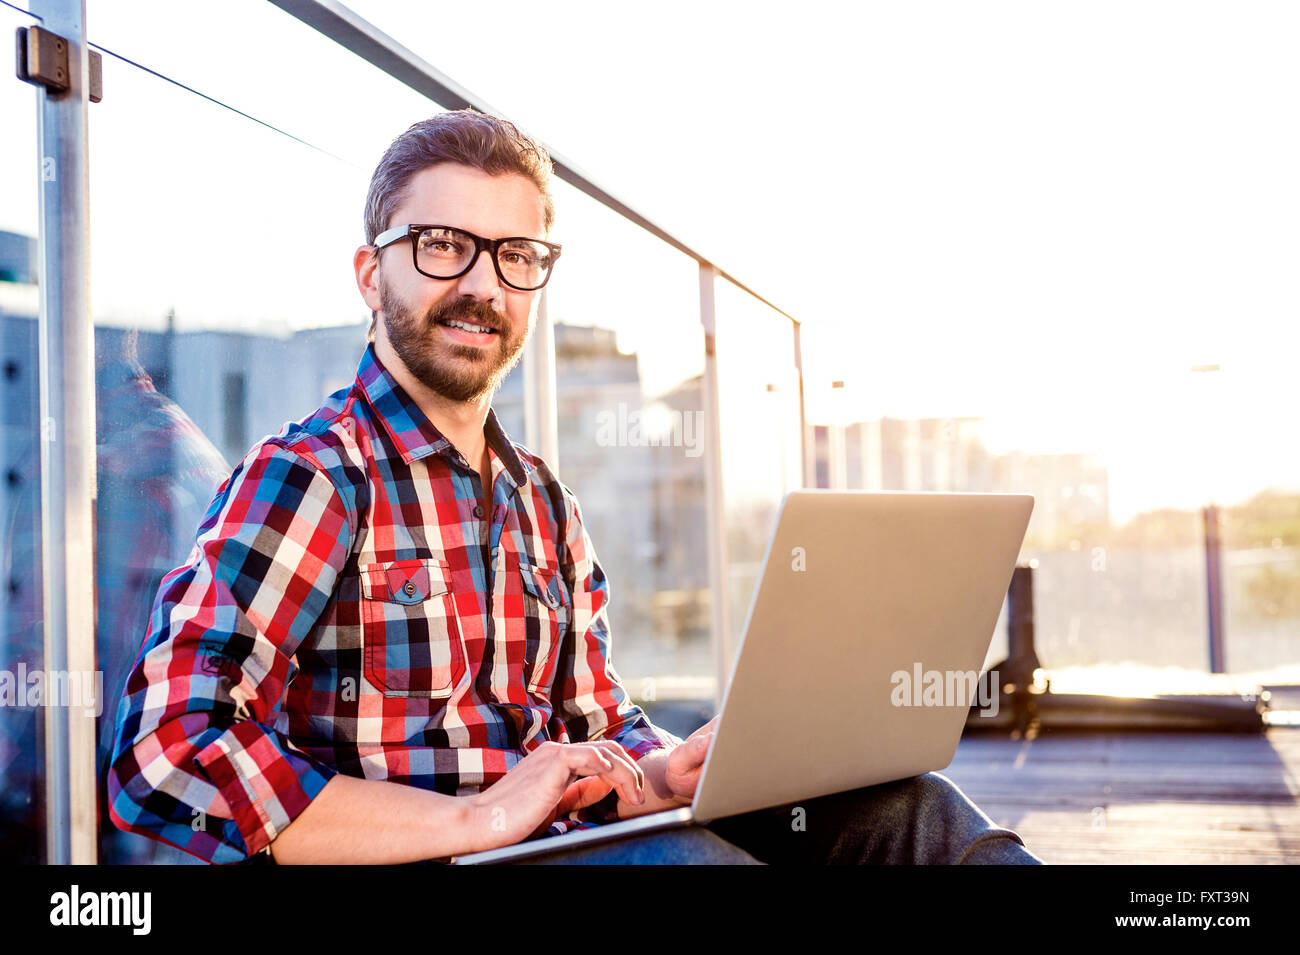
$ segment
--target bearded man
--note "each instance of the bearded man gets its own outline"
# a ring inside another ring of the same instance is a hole
[[[372,177],[365,213],[366,242],[353,256],[357,286],[374,319],[355,380],[316,411],[257,444],[220,489],[204,517],[189,562],[163,577],[145,639],[121,700],[109,787],[110,814],[118,827],[156,837],[208,861],[400,863],[443,859],[690,803],[711,738],[713,720],[684,741],[656,727],[630,698],[611,663],[606,582],[575,497],[538,456],[511,442],[490,407],[497,387],[518,360],[561,252],[552,237],[551,161],[543,148],[506,121],[464,109],[418,123],[391,144]],[[755,862],[814,854],[825,861],[1035,861],[1012,831],[998,828],[941,775],[927,776],[808,803],[808,813],[830,822],[822,836],[788,840],[788,816],[756,814],[729,822],[728,839],[703,826],[609,844],[604,861]]]

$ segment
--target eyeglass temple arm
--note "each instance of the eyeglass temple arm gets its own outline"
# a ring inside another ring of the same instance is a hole
[[[376,236],[373,245],[376,249],[381,249],[399,239],[407,236],[410,231],[409,224],[392,228]]]

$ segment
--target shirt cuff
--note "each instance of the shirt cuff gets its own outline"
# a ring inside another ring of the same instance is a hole
[[[659,750],[669,750],[683,742],[670,733],[655,726],[643,718],[629,728],[618,734],[615,740],[628,754],[632,759],[637,760],[651,752]]]
[[[253,721],[246,720],[236,723],[198,752],[194,759],[224,798],[250,857],[263,851],[310,803],[337,771],[291,749],[283,737]]]

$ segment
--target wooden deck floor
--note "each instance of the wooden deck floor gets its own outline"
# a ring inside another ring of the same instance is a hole
[[[1124,733],[1047,733],[1030,741],[971,734],[962,740],[953,763],[943,772],[996,821],[1017,831],[1034,852],[1050,863],[1189,864],[1300,864],[1300,726],[1275,726],[1262,735]]]

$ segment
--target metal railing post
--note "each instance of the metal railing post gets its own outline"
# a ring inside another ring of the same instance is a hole
[[[547,293],[544,289],[539,300],[536,322],[523,358],[523,395],[525,426],[524,440],[528,447],[543,458],[554,473],[559,474],[558,423],[554,326],[549,317]]]
[[[700,315],[704,333],[705,361],[702,392],[705,423],[705,478],[709,590],[713,597],[712,614],[717,682],[717,704],[721,704],[730,675],[735,646],[730,632],[729,607],[730,588],[720,423],[720,406],[716,354],[715,268],[702,263],[699,269],[700,293]]]
[[[806,488],[816,488],[816,475],[812,433],[808,425],[806,417],[805,383],[802,350],[802,326],[799,322],[791,321],[798,389],[801,468],[802,486]]]
[[[1211,673],[1226,673],[1224,610],[1222,579],[1222,563],[1221,530],[1218,506],[1211,504],[1203,509],[1205,557],[1207,592],[1207,607],[1209,647],[1209,669]]]
[[[51,688],[50,674],[94,674],[95,668],[94,510],[96,497],[95,454],[95,395],[93,327],[89,310],[87,113],[88,105],[85,0],[33,0],[31,11],[42,19],[42,26],[68,41],[69,88],[61,93],[38,88],[38,137],[40,193],[39,323],[42,513],[42,565],[46,687]],[[45,715],[47,861],[53,864],[94,864],[97,844],[96,721],[83,699],[46,700]]]

